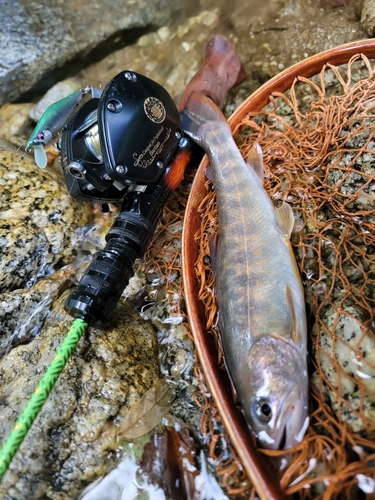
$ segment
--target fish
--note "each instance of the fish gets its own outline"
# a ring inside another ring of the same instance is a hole
[[[47,164],[47,157],[44,148],[57,134],[63,127],[76,106],[80,103],[84,95],[95,90],[91,87],[87,87],[76,91],[64,98],[57,101],[49,106],[44,112],[26,143],[25,152],[26,153],[33,149],[35,162],[40,168],[45,168]]]
[[[219,313],[219,328],[224,354],[225,363],[248,425],[257,438],[260,447],[271,449],[288,449],[301,442],[309,423],[308,408],[307,331],[305,300],[301,277],[290,242],[290,238],[294,225],[293,209],[284,201],[280,207],[275,207],[263,186],[264,174],[262,153],[259,145],[255,145],[250,153],[249,164],[244,160],[232,136],[230,128],[223,114],[210,99],[195,92],[188,100],[181,114],[183,128],[186,134],[206,152],[210,160],[211,176],[217,198],[220,232],[217,243],[216,255],[210,257],[214,263],[215,287]]]

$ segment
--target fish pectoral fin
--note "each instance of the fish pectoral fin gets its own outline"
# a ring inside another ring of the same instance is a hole
[[[263,156],[261,148],[259,144],[255,142],[252,147],[247,157],[246,161],[250,168],[253,169],[256,174],[262,185],[264,184],[264,169]]]
[[[275,207],[276,214],[277,218],[280,228],[286,236],[290,239],[293,229],[295,221],[293,211],[291,207],[288,203],[285,202],[284,201],[280,207]]]
[[[298,318],[294,302],[292,291],[289,285],[287,285],[286,288],[287,303],[289,308],[290,313],[292,322],[292,335],[291,335],[293,342],[294,342],[299,345],[302,341],[302,338],[298,328]]]
[[[211,164],[210,164],[205,168],[204,172],[207,179],[214,183],[213,178],[213,170]]]

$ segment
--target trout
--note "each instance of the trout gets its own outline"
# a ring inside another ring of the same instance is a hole
[[[182,115],[183,128],[190,137],[205,150],[210,160],[211,177],[216,191],[219,216],[220,230],[214,262],[215,283],[219,312],[219,325],[224,354],[225,363],[248,424],[255,435],[261,447],[272,449],[285,449],[293,447],[302,440],[309,422],[308,411],[307,338],[306,314],[303,285],[289,239],[294,225],[294,218],[291,206],[284,202],[278,209],[274,206],[263,186],[263,161],[259,144],[254,147],[250,155],[250,165],[244,161],[233,139],[229,125],[219,109],[206,97],[194,92],[190,98]]]

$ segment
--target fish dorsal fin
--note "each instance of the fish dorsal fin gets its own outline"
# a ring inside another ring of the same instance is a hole
[[[284,234],[290,239],[293,229],[295,220],[294,219],[294,215],[291,206],[284,201],[280,207],[275,208],[277,219],[280,227]]]
[[[34,151],[34,159],[37,166],[41,168],[45,168],[47,164],[47,156],[45,151],[42,145],[37,145],[33,147]]]
[[[259,144],[255,142],[252,147],[247,157],[247,163],[255,172],[258,178],[263,186],[264,180],[264,171],[263,156],[261,148]]]
[[[292,325],[291,339],[297,344],[299,344],[302,342],[302,338],[299,331],[298,326],[298,318],[296,310],[293,296],[292,291],[289,285],[287,285],[286,290],[287,302],[291,317]]]

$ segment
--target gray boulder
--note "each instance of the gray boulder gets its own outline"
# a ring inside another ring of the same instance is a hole
[[[69,0],[57,3],[52,0],[38,2],[30,0],[2,0],[0,12],[0,51],[2,55],[0,66],[0,104],[17,100],[27,91],[46,90],[68,72],[86,65],[85,61],[97,59],[108,51],[108,46],[123,45],[135,40],[142,34],[164,24],[177,7],[173,0],[156,0],[151,2],[147,0],[115,0],[106,3],[86,0],[81,1]]]

